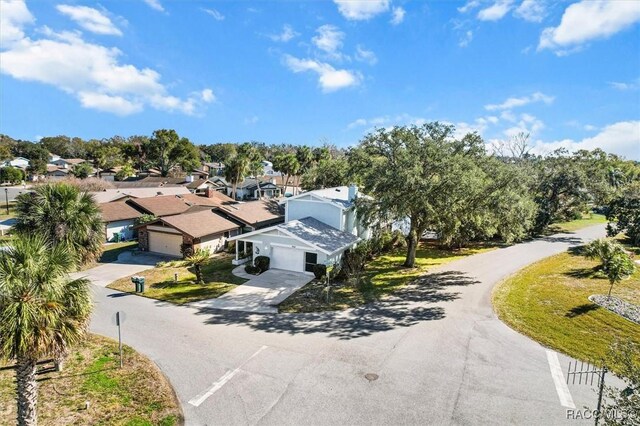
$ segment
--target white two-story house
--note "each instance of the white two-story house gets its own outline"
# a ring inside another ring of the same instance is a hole
[[[285,223],[232,237],[229,241],[236,241],[236,263],[240,263],[239,252],[250,246],[253,253],[246,259],[251,260],[258,256],[266,256],[270,258],[270,268],[301,272],[312,273],[316,264],[338,264],[344,252],[357,244],[360,240],[369,238],[369,230],[358,221],[354,207],[354,202],[358,194],[357,186],[352,185],[306,192],[282,201],[285,206]]]

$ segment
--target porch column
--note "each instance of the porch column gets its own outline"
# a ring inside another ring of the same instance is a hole
[[[238,261],[238,250],[239,242],[241,241],[238,241],[235,246],[235,260]]]

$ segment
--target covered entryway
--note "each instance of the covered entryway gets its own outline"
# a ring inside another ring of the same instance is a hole
[[[275,246],[272,246],[270,259],[270,268],[292,271],[303,272],[304,270],[304,264],[303,259],[304,251],[295,248]]]
[[[148,235],[149,241],[149,251],[178,257],[183,257],[180,249],[183,241],[182,235],[172,234],[154,231],[149,231]]]

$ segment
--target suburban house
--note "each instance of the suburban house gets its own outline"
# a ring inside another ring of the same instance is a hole
[[[240,200],[266,198],[278,198],[281,194],[280,188],[270,179],[259,178],[261,179],[247,178],[237,184],[236,191],[236,199]],[[227,183],[227,195],[232,196],[233,187]],[[258,182],[259,184],[259,190],[258,187]]]
[[[91,195],[97,203],[105,203],[119,200],[137,198],[144,198],[168,195],[182,195],[190,193],[188,189],[182,186],[177,186],[175,187],[138,187],[124,188],[106,189],[102,191],[92,192]]]
[[[235,201],[218,192],[210,191],[209,197],[199,196],[188,192],[168,195],[158,195],[156,190],[149,191],[150,188],[136,188],[120,191],[107,197],[101,198],[104,192],[93,193],[93,197],[98,201],[107,201],[99,203],[105,228],[105,236],[107,241],[115,240],[115,234],[118,233],[120,239],[128,240],[136,237],[135,220],[144,214],[148,214],[160,217],[175,215],[188,212],[194,206],[204,206],[208,208],[215,208]],[[165,188],[164,190],[172,190],[175,188]],[[245,226],[241,222],[238,226]]]
[[[115,177],[117,173],[121,170],[122,170],[122,166],[113,166],[115,167],[106,168],[99,171],[99,177],[104,180],[109,181],[115,181]]]
[[[346,250],[354,246],[362,239],[369,238],[369,229],[363,226],[356,216],[353,203],[358,195],[357,187],[353,185],[306,192],[283,200],[285,211],[285,223],[260,229],[233,237],[230,241],[236,241],[236,258],[234,263],[238,264],[261,255],[270,257],[270,268],[301,272],[312,273],[316,264],[338,264]],[[246,250],[248,242],[252,248],[252,258],[239,259],[238,253]]]
[[[211,252],[217,252],[224,248],[229,237],[236,235],[240,232],[240,225],[229,220],[215,213],[214,209],[204,206],[193,206],[184,213],[160,218],[155,221],[144,224],[137,227],[139,246],[141,250],[179,257],[183,256],[185,252],[200,248],[204,249],[208,248]]]
[[[29,164],[29,160],[23,157],[16,157],[12,159],[5,162],[4,165],[24,169],[28,168]]]
[[[69,169],[78,164],[86,162],[86,160],[77,158],[69,159],[57,158],[57,159],[50,161],[49,164],[57,166],[60,168]]]
[[[218,176],[222,174],[225,167],[223,163],[219,162],[206,162],[202,164],[202,170],[208,173],[209,176]]]
[[[284,222],[284,216],[280,205],[274,200],[259,200],[255,201],[218,205],[217,213],[227,218],[240,224],[243,232],[250,232]]]
[[[46,177],[52,179],[62,179],[68,177],[70,174],[71,169],[69,168],[62,168],[56,165],[49,164],[46,166],[47,170],[45,174]]]
[[[124,240],[129,240],[135,237],[134,227],[136,219],[142,216],[141,212],[130,205],[126,200],[99,204],[105,231],[105,237],[106,241],[112,241],[116,239],[115,234],[119,234],[119,239]]]
[[[215,181],[207,178],[208,179],[196,180],[185,185],[192,193],[199,194],[204,194],[208,189],[212,189],[216,191],[226,192],[226,185],[218,180]]]

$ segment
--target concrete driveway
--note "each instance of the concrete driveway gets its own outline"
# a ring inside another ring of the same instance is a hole
[[[107,263],[91,269],[70,274],[71,279],[75,279],[84,277],[90,280],[95,285],[101,287],[105,287],[116,280],[122,278],[139,273],[145,270],[153,268],[157,263],[169,259],[165,257],[147,253],[138,253],[134,255],[130,252],[123,252],[118,258],[117,262]]]
[[[124,341],[155,361],[170,380],[182,404],[188,425],[303,424],[326,425],[346,424],[355,425],[429,424],[440,425],[524,425],[592,424],[593,420],[579,421],[568,419],[567,410],[596,405],[596,395],[591,386],[562,384],[569,360],[505,326],[493,313],[490,294],[496,283],[531,263],[585,241],[604,236],[604,226],[596,226],[569,234],[552,236],[465,258],[431,271],[414,286],[398,294],[393,300],[348,311],[305,314],[263,314],[182,307],[95,287],[96,308],[92,320],[91,331],[117,338],[117,329],[110,321],[115,310],[128,313],[122,332]]]
[[[278,313],[277,306],[294,292],[312,280],[313,275],[275,269],[270,269],[257,276],[248,275],[243,273],[242,276],[250,280],[217,298],[190,303],[191,307],[199,309],[216,309],[255,313]]]

